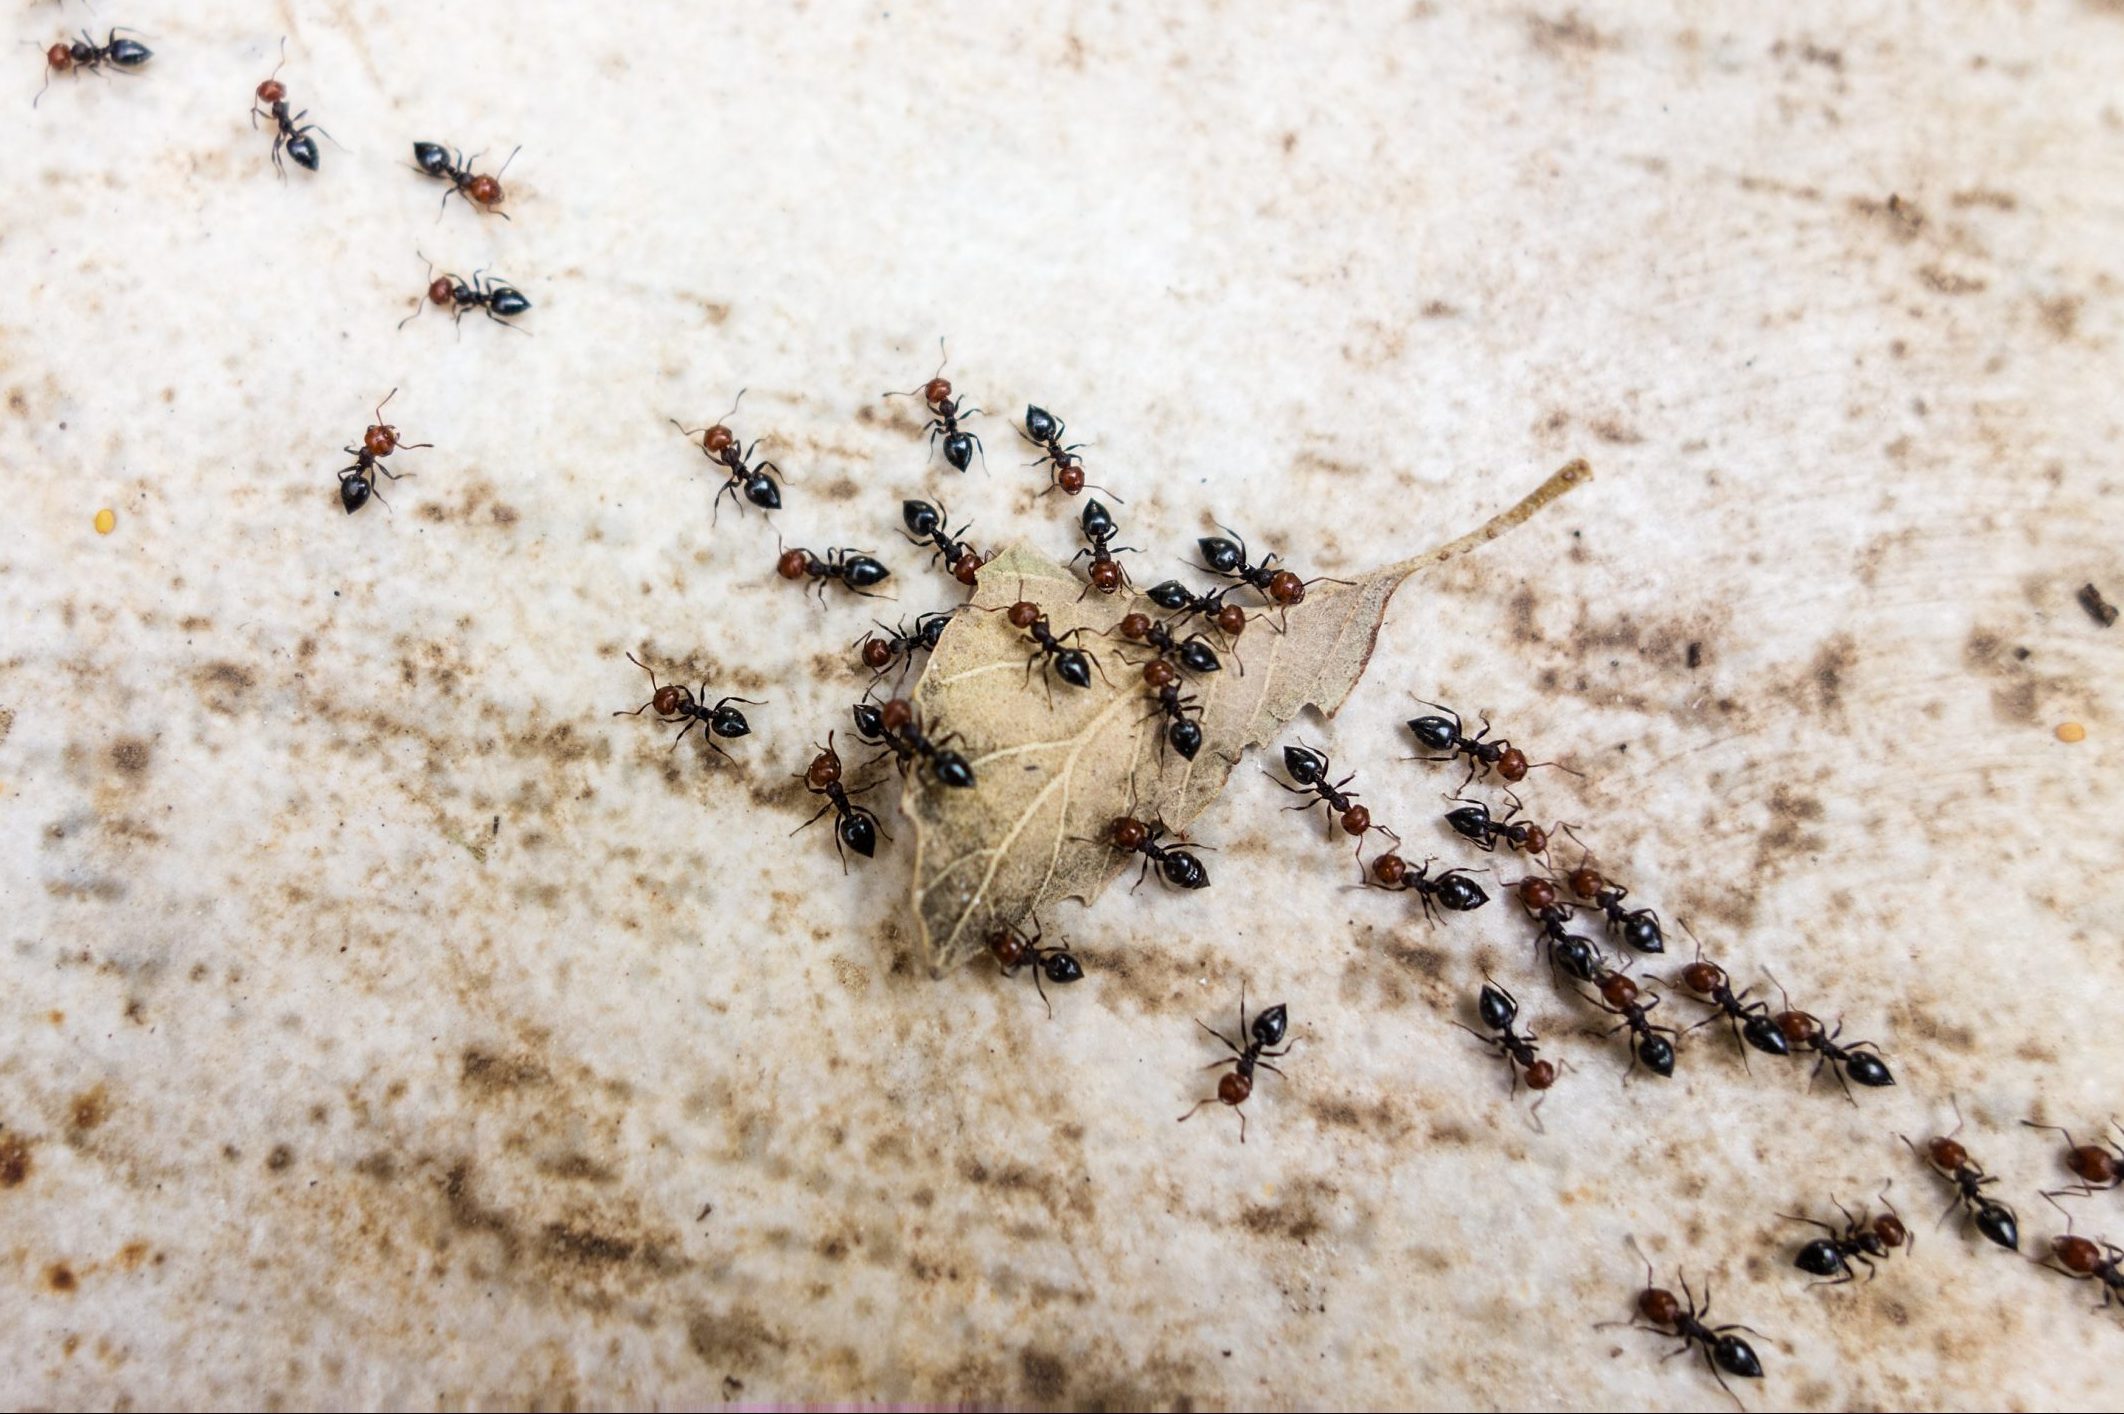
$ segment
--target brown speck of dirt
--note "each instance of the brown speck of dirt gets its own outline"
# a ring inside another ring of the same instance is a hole
[[[1840,706],[1845,679],[1858,660],[1856,643],[1848,635],[1838,635],[1821,644],[1809,668],[1809,676],[1813,681],[1820,710],[1826,714],[1834,711]]]
[[[1989,283],[1982,279],[1949,271],[1936,264],[1930,264],[1919,268],[1919,277],[1928,287],[1938,293],[1951,296],[1957,296],[1983,292]]]
[[[726,1370],[748,1368],[757,1363],[764,1350],[787,1350],[788,1341],[766,1325],[756,1313],[745,1307],[735,1307],[726,1313],[697,1312],[687,1322],[688,1342],[695,1354],[712,1367]]]
[[[112,764],[123,773],[134,776],[143,775],[151,766],[152,748],[148,741],[135,737],[126,737],[119,740],[111,746],[109,754]]]
[[[1059,1357],[1027,1347],[1021,1354],[1020,1367],[1023,1383],[1028,1395],[1034,1400],[1044,1403],[1054,1403],[1063,1400],[1067,1386],[1067,1368]]]
[[[64,1263],[55,1263],[47,1268],[44,1274],[45,1283],[48,1289],[58,1294],[72,1294],[78,1287],[79,1281],[71,1267]]]
[[[108,1118],[111,1112],[111,1104],[105,1087],[100,1084],[77,1095],[70,1105],[69,1120],[71,1136],[79,1138],[100,1127]]]
[[[2096,585],[2090,582],[2083,585],[2077,592],[2077,601],[2093,620],[2105,628],[2114,626],[2119,618],[2119,609],[2106,599]],[[0,726],[0,737],[4,737],[4,726]]]
[[[30,1146],[20,1136],[12,1134],[0,1134],[0,1188],[15,1188],[25,1182],[33,1166]]]
[[[1531,45],[1539,51],[1553,55],[1571,51],[1589,53],[1612,47],[1615,41],[1596,29],[1574,10],[1555,20],[1531,13],[1525,17]]]
[[[292,1151],[285,1143],[274,1146],[269,1152],[266,1161],[268,1169],[275,1172],[285,1171],[294,1163],[294,1156]]]
[[[2054,337],[2062,341],[2070,339],[2076,331],[2083,302],[2078,296],[2060,296],[2039,301],[2038,306],[2043,324]]]

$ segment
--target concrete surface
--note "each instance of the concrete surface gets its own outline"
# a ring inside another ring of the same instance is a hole
[[[1625,1320],[1640,1279],[1626,1233],[1765,1334],[1755,1407],[2115,1407],[2124,1338],[2089,1293],[1930,1222],[1945,1193],[1892,1136],[1963,1130],[2038,1244],[2063,1224],[2035,1195],[2064,1177],[2030,1115],[2097,1129],[2124,1075],[2117,685],[2124,645],[2072,602],[2083,581],[2124,596],[2117,483],[2124,13],[2116,4],[1173,7],[238,6],[180,7],[13,6],[4,35],[41,46],[78,25],[138,24],[157,56],[142,75],[58,81],[33,110],[39,51],[17,45],[0,158],[0,1002],[0,1401],[13,1405],[609,1405],[787,1398],[1060,1404],[1703,1407],[1718,1388]],[[843,875],[792,778],[859,689],[847,651],[875,606],[813,603],[771,575],[775,538],[880,549],[908,614],[952,597],[894,533],[903,495],[940,492],[982,543],[1075,541],[1008,427],[1029,400],[1067,416],[1146,571],[1167,573],[1214,516],[1320,573],[1375,564],[1458,534],[1582,453],[1600,480],[1495,546],[1401,591],[1367,679],[1336,722],[1305,721],[1418,853],[1465,857],[1435,826],[1444,770],[1400,763],[1410,692],[1455,702],[1586,775],[1537,772],[1527,796],[1749,982],[1763,969],[1888,1053],[1902,1084],[1858,1103],[1699,1031],[1671,1083],[1634,1079],[1531,961],[1526,927],[1499,905],[1431,930],[1378,894],[1250,768],[1201,822],[1216,886],[1057,912],[1091,972],[1055,1006],[976,967],[934,984],[910,958],[905,847]],[[1788,1263],[1804,1232],[1775,1215],[1870,1198],[1886,1180],[1921,1239],[1869,1284],[1815,1292]],[[1297,1052],[1255,1095],[1247,1144],[1222,1112],[1181,1125],[1241,985],[1290,1007]],[[648,693],[625,651],[768,704],[722,770],[629,709]],[[784,513],[711,521],[708,465],[665,422],[712,420],[744,386],[738,422],[793,478]],[[1460,1031],[1485,966],[1514,988],[1566,1074],[1533,1130],[1496,1061]],[[930,375],[940,334],[987,443],[986,473],[930,466],[902,390]],[[451,270],[498,269],[536,302],[522,334],[405,315],[426,278],[419,250]],[[343,144],[282,185],[244,111],[287,33],[290,95]],[[413,476],[351,520],[336,508],[332,470],[389,388]],[[516,158],[503,222],[450,203],[406,162],[421,137]],[[2074,1203],[2078,1231],[2124,1236],[2114,1194]]]

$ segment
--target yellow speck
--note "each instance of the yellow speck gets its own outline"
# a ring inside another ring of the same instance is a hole
[[[116,514],[111,508],[101,508],[95,514],[93,523],[98,534],[105,535],[112,533],[116,525]]]
[[[2059,724],[2055,729],[2055,736],[2059,741],[2070,744],[2078,743],[2084,740],[2087,734],[2084,726],[2076,721],[2070,721]]]

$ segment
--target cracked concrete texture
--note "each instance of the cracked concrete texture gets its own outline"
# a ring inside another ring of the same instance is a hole
[[[34,49],[0,149],[0,823],[0,1301],[8,1404],[602,1404],[785,1398],[1219,1406],[1263,1403],[1701,1407],[1717,1388],[1624,1320],[1640,1280],[1627,1233],[1764,1335],[1762,1405],[2115,1406],[2124,1338],[2079,1289],[1929,1221],[1946,1192],[1893,1138],[1952,1126],[2020,1211],[2031,1251],[2063,1224],[2035,1195],[2066,1177],[2028,1117],[2098,1129],[2124,1070],[2117,711],[2124,642],[2073,602],[2089,580],[2117,598],[2119,7],[1596,6],[1471,14],[1427,3],[1331,18],[1281,7],[714,11],[690,6],[251,10],[206,0],[165,15],[17,7],[9,40],[138,19],[157,58],[137,77],[59,79],[33,111]],[[1067,416],[1146,571],[1166,574],[1214,517],[1319,573],[1372,565],[1458,534],[1582,452],[1600,479],[1491,548],[1406,586],[1349,708],[1297,731],[1331,748],[1415,855],[1467,856],[1435,823],[1445,770],[1402,763],[1409,692],[1455,703],[1585,776],[1537,771],[1524,795],[1758,989],[1763,971],[1888,1054],[1901,1084],[1859,1100],[1698,1031],[1671,1082],[1619,1081],[1621,1049],[1531,961],[1527,927],[1501,905],[1426,928],[1245,768],[1197,832],[1221,851],[1206,894],[1113,893],[1050,918],[1088,964],[1048,1022],[1025,978],[925,977],[911,957],[904,839],[844,877],[791,776],[861,688],[846,646],[872,619],[950,603],[954,586],[894,539],[901,497],[940,494],[979,541],[1074,549],[1073,505],[1045,498],[1008,423],[1031,400]],[[1775,1215],[1870,1199],[1887,1180],[1921,1240],[1869,1283],[1817,1292],[1788,1263],[1805,1232]],[[1241,983],[1290,1007],[1297,1052],[1250,1104],[1249,1143],[1222,1112],[1180,1126]],[[728,768],[615,711],[648,695],[630,648],[671,674],[768,701]],[[708,465],[665,422],[714,419],[744,386],[738,425],[791,474],[785,512],[710,522]],[[1513,988],[1565,1073],[1534,1129],[1464,1022],[1484,968]],[[943,333],[987,444],[987,472],[926,466],[916,418],[877,394],[926,379]],[[885,553],[900,603],[815,605],[771,575],[775,536]],[[420,255],[507,275],[535,302],[520,335],[430,315],[397,331],[426,277]],[[289,93],[343,144],[282,186],[243,114],[287,32]],[[390,388],[412,476],[350,520],[330,474]],[[504,223],[461,207],[406,164],[417,138],[516,158]],[[2073,1204],[2079,1232],[2124,1237],[2108,1194]]]

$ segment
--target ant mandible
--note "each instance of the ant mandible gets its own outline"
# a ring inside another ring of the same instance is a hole
[[[2082,1145],[2063,1127],[2024,1119],[2023,1124],[2030,1128],[2053,1131],[2063,1135],[2067,1146],[2064,1158],[2065,1165],[2079,1182],[2075,1187],[2056,1191],[2087,1195],[2096,1191],[2117,1188],[2124,1180],[2124,1150],[2113,1140],[2105,1141],[2107,1147],[2093,1143]],[[2124,1130],[2113,1116],[2110,1126]]]
[[[1117,525],[1103,503],[1094,497],[1088,502],[1080,516],[1080,524],[1089,545],[1075,554],[1069,563],[1073,565],[1078,558],[1090,557],[1085,594],[1094,588],[1108,595],[1131,584],[1124,568],[1114,556],[1116,552],[1132,552],[1134,547],[1113,547],[1110,543],[1118,534]]]
[[[826,585],[830,582],[840,582],[851,591],[865,597],[879,598],[888,597],[869,593],[869,589],[889,577],[890,570],[866,552],[831,547],[823,559],[804,548],[783,548],[778,555],[776,571],[780,577],[793,582],[810,577],[823,605]]]
[[[725,696],[711,707],[703,704],[692,691],[680,684],[659,685],[654,671],[630,652],[626,656],[651,677],[652,697],[640,707],[631,711],[616,711],[613,715],[639,715],[652,709],[666,725],[685,723],[673,741],[671,750],[697,725],[705,725],[704,741],[719,755],[734,761],[713,738],[736,739],[750,734],[749,722],[739,710],[728,704],[765,705],[756,700]],[[703,697],[708,689],[705,679],[700,690]]]
[[[1941,1221],[1958,1206],[1962,1207],[1979,1233],[1995,1245],[2018,1252],[2018,1226],[2012,1208],[1981,1191],[1998,1181],[1972,1162],[1965,1148],[1953,1137],[1964,1126],[1957,1099],[1953,1101],[1958,1123],[1948,1135],[1933,1137],[1922,1152],[1907,1136],[1897,1135],[1915,1155],[1923,1159],[1955,1189],[1955,1196],[1943,1214]]]
[[[443,145],[426,141],[417,141],[413,144],[416,168],[425,174],[449,181],[453,186],[443,194],[442,205],[446,208],[449,195],[460,194],[483,211],[510,219],[507,213],[497,209],[504,198],[504,190],[499,178],[522,148],[514,149],[495,175],[476,174],[471,171],[460,150],[446,149]]]
[[[1794,1266],[1822,1280],[1815,1285],[1847,1284],[1856,1278],[1851,1263],[1856,1262],[1865,1269],[1868,1282],[1876,1275],[1875,1262],[1886,1260],[1894,1250],[1914,1241],[1888,1198],[1884,1186],[1879,1198],[1888,1211],[1878,1216],[1861,1215],[1855,1218],[1838,1200],[1831,1199],[1845,1220],[1842,1228],[1800,1215],[1779,1213],[1780,1218],[1821,1228],[1831,1235],[1807,1242],[1796,1255]]]
[[[1015,924],[1002,925],[988,932],[986,943],[988,951],[998,962],[1004,976],[1014,976],[1021,966],[1032,966],[1036,990],[1052,1019],[1053,1007],[1044,990],[1045,980],[1064,985],[1082,980],[1084,973],[1080,963],[1066,946],[1046,947],[1042,945],[1043,932],[1035,919],[1033,932],[1029,937]]]
[[[829,738],[800,777],[811,794],[826,797],[826,803],[808,820],[791,832],[792,836],[809,827],[830,810],[836,813],[835,833],[837,854],[846,873],[844,845],[866,859],[873,857],[877,838],[885,833],[874,811],[852,802],[852,797],[875,789],[877,782],[850,792],[842,785],[842,763],[833,745],[833,733],[829,731]]]
[[[1729,1374],[1737,1378],[1758,1379],[1764,1374],[1758,1357],[1746,1341],[1729,1332],[1743,1331],[1760,1336],[1761,1332],[1734,1322],[1711,1327],[1702,1319],[1710,1314],[1712,1294],[1708,1283],[1702,1305],[1698,1306],[1684,1274],[1681,1278],[1683,1298],[1656,1286],[1652,1264],[1632,1238],[1629,1243],[1646,1265],[1646,1285],[1635,1303],[1638,1320],[1622,1323],[1597,1323],[1597,1328],[1615,1324],[1625,1324],[1682,1340],[1675,1354],[1698,1348],[1723,1391],[1739,1406],[1744,1408],[1724,1377]]]
[[[1545,1093],[1557,1079],[1557,1067],[1550,1061],[1539,1058],[1534,1042],[1538,1039],[1532,1031],[1520,1032],[1514,1029],[1519,1007],[1512,993],[1487,978],[1478,998],[1478,1011],[1483,1024],[1494,1034],[1486,1035],[1455,1021],[1454,1025],[1493,1048],[1506,1063],[1510,1076],[1511,1094],[1515,1095],[1522,1078],[1529,1089]],[[1538,1112],[1541,1100],[1533,1108]]]
[[[1773,985],[1778,985],[1784,1009],[1775,1016],[1775,1023],[1789,1044],[1813,1049],[1820,1058],[1810,1079],[1810,1085],[1824,1065],[1832,1065],[1847,1098],[1856,1103],[1850,1092],[1850,1081],[1872,1088],[1891,1087],[1896,1083],[1891,1070],[1872,1042],[1855,1042],[1848,1046],[1837,1043],[1842,1030],[1840,1021],[1833,1029],[1825,1028],[1820,1019],[1811,1013],[1790,1008],[1789,997],[1772,976]]]
[[[705,429],[686,429],[674,419],[668,420],[688,438],[699,437],[704,455],[727,471],[727,481],[718,491],[713,504],[712,526],[719,517],[720,500],[727,493],[743,514],[739,496],[765,511],[780,510],[782,502],[775,479],[783,474],[772,460],[751,463],[759,438],[749,447],[743,447],[736,435],[721,420]],[[734,415],[747,389],[741,389],[726,419]]]
[[[916,650],[934,652],[944,630],[954,616],[954,611],[946,610],[917,615],[911,632],[904,623],[897,629],[888,629],[881,623],[876,626],[881,633],[866,633],[858,642],[861,663],[872,671],[874,683],[897,663],[910,663]]]
[[[1145,860],[1131,894],[1139,887],[1155,863],[1164,881],[1172,886],[1188,890],[1206,888],[1210,882],[1207,870],[1196,856],[1187,850],[1163,845],[1159,842],[1166,833],[1163,823],[1147,823],[1132,816],[1121,816],[1111,823],[1107,843],[1126,853],[1140,853]],[[1182,840],[1198,850],[1208,847]]]
[[[959,420],[982,414],[982,409],[962,407],[960,401],[954,398],[952,384],[940,375],[949,358],[946,352],[933,378],[917,389],[906,392],[886,392],[885,397],[901,396],[920,397],[931,413],[931,419],[924,429],[929,432],[933,455],[937,440],[942,437],[947,462],[962,473],[968,471],[975,449],[981,449],[985,467],[985,451],[978,436],[960,428]],[[940,352],[944,350],[944,341],[940,338]]]
[[[1567,881],[1573,893],[1604,913],[1609,933],[1640,952],[1655,954],[1664,952],[1664,935],[1657,916],[1649,907],[1627,912],[1621,906],[1629,891],[1625,887],[1605,878],[1600,872],[1582,863],[1570,873]]]
[[[1392,852],[1376,856],[1371,866],[1375,886],[1388,891],[1416,891],[1426,919],[1435,921],[1435,907],[1457,912],[1473,911],[1488,903],[1488,895],[1474,880],[1456,868],[1449,868],[1434,878],[1429,875],[1430,860],[1412,869],[1402,857]]]
[[[911,703],[897,697],[879,705],[865,701],[854,705],[853,718],[858,735],[867,743],[885,748],[874,760],[893,754],[903,774],[918,761],[924,763],[935,780],[944,786],[963,789],[975,786],[974,770],[962,755],[944,744],[960,739],[955,732],[933,741],[925,732]]]
[[[474,270],[469,281],[446,270],[440,275],[435,274],[435,262],[422,255],[430,276],[427,293],[414,302],[412,313],[397,322],[401,330],[420,317],[430,304],[450,305],[450,323],[462,325],[466,310],[476,309],[504,328],[528,335],[529,331],[508,322],[532,306],[521,290],[498,276],[489,280],[484,271]]]
[[[350,515],[357,511],[373,496],[382,504],[387,504],[375,482],[378,473],[393,480],[413,474],[391,472],[382,461],[395,451],[432,448],[433,444],[402,443],[395,426],[381,423],[382,409],[395,395],[395,387],[377,406],[374,414],[378,421],[366,427],[360,447],[348,446],[342,450],[356,457],[355,462],[339,471],[340,497],[344,510]]]
[[[1241,1140],[1245,1143],[1246,1117],[1241,1107],[1251,1095],[1256,1067],[1283,1074],[1271,1061],[1289,1054],[1289,1044],[1281,1050],[1271,1049],[1284,1041],[1287,1025],[1287,1008],[1280,1003],[1258,1014],[1249,1026],[1246,1016],[1245,987],[1242,982],[1238,1035],[1247,1039],[1244,1048],[1198,1019],[1198,1025],[1230,1050],[1232,1057],[1214,1062],[1205,1069],[1233,1068],[1220,1079],[1216,1094],[1197,1103],[1178,1119],[1184,1123],[1205,1105],[1220,1102],[1233,1110],[1241,1122]]]
[[[932,564],[941,559],[947,569],[958,582],[968,587],[976,587],[983,558],[970,544],[947,531],[948,514],[938,506],[919,500],[903,501],[903,521],[913,545],[933,545]],[[962,535],[968,527],[963,524],[956,534]]]
[[[268,79],[258,84],[251,115],[254,130],[260,116],[268,116],[277,126],[271,156],[275,169],[285,181],[282,150],[300,166],[313,172],[318,170],[320,157],[316,144],[308,135],[313,132],[322,133],[329,139],[331,135],[315,125],[302,125],[308,110],[291,115],[285,86],[277,80],[277,74],[284,65],[286,40],[283,36],[280,47],[280,61]]]
[[[1236,640],[1246,627],[1248,616],[1241,606],[1224,602],[1223,596],[1229,592],[1229,588],[1198,595],[1175,580],[1167,580],[1153,587],[1145,595],[1153,604],[1182,618],[1198,615],[1210,621],[1230,642]]]
[[[119,28],[113,28],[108,33],[105,43],[99,46],[88,31],[84,30],[80,41],[55,43],[46,50],[46,70],[43,84],[33,99],[33,108],[41,102],[42,93],[48,89],[51,76],[56,72],[100,71],[107,65],[128,73],[137,71],[153,57],[151,50],[132,39],[118,40]]]

